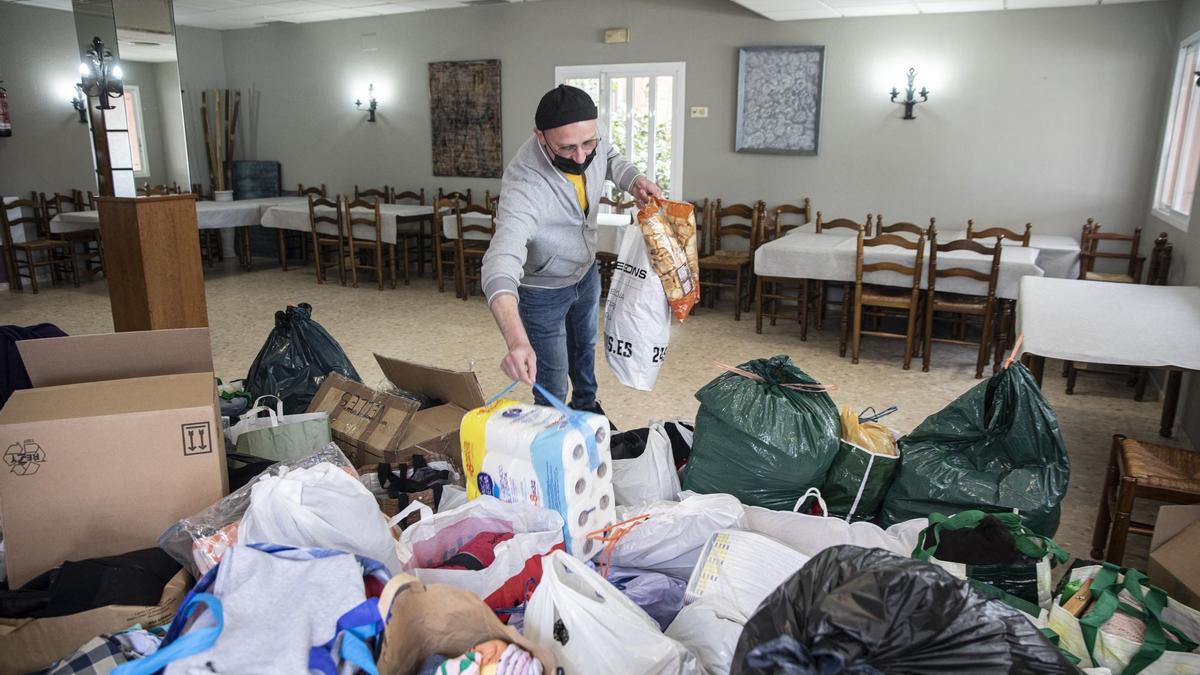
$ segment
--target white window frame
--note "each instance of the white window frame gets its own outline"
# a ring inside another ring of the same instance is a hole
[[[650,76],[651,100],[655,100],[656,76],[673,76],[676,90],[673,102],[673,116],[674,126],[672,130],[671,193],[673,199],[681,200],[685,198],[683,175],[684,159],[685,106],[686,62],[656,62],[648,63],[606,64],[567,66],[556,66],[555,71],[555,85],[561,84],[570,79],[600,77],[600,92],[609,91],[609,77]],[[599,113],[599,123],[605,134],[611,127],[610,112],[607,108],[607,96],[602,96]],[[649,152],[651,157],[655,157],[654,151],[655,121],[652,114],[649,124],[651,131],[649,141]],[[653,179],[654,166],[647,166],[647,175]],[[626,147],[631,148],[631,144],[627,142]]]
[[[131,155],[136,155],[140,161],[141,171],[134,171],[135,178],[145,178],[151,175],[148,159],[143,119],[143,110],[139,85],[124,84],[123,88],[125,92],[132,94],[132,100],[134,111],[132,123],[136,123],[136,136],[139,142],[136,147],[131,147]],[[127,119],[127,129],[131,121]],[[124,106],[124,100],[122,96],[122,103]],[[127,109],[127,118],[129,117]]]
[[[1200,49],[1200,30],[1180,42],[1174,77],[1172,81],[1172,91],[1161,151],[1157,177],[1151,205],[1152,212],[1155,216],[1184,231],[1188,230],[1191,213],[1183,213],[1172,208],[1160,199],[1167,178],[1169,161],[1175,135],[1188,120],[1175,119],[1181,92],[1186,91],[1193,99],[1189,112],[1195,115],[1200,115],[1200,88],[1195,83],[1195,74],[1191,72],[1182,72],[1188,50],[1193,48]],[[1187,153],[1193,143],[1200,143],[1200,138],[1195,138],[1195,124],[1181,131],[1187,135],[1180,144],[1182,156]],[[1193,213],[1198,205],[1194,200],[1192,207]]]

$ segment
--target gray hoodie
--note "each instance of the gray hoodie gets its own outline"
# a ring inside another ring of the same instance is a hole
[[[585,172],[588,213],[581,211],[574,185],[556,168],[534,134],[530,136],[507,166],[503,176],[497,218],[497,231],[482,262],[482,286],[490,304],[497,296],[506,293],[516,296],[520,285],[538,288],[562,288],[578,282],[592,266],[596,252],[598,207],[606,179],[615,183],[621,190],[628,191],[640,173],[636,166],[620,155],[604,140],[597,150],[597,156]]]

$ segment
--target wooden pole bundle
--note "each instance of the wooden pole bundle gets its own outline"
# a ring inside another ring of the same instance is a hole
[[[240,91],[231,93],[227,90],[212,90],[212,115],[209,114],[209,99],[207,90],[201,93],[202,104],[201,117],[209,167],[210,182],[216,191],[226,191],[229,178],[229,164],[232,160],[236,138],[237,120],[240,113]]]

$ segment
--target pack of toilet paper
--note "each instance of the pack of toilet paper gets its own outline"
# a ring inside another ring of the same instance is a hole
[[[564,542],[567,552],[583,560],[592,559],[603,546],[586,538],[587,533],[612,525],[616,521],[608,420],[604,416],[575,411],[566,414],[558,409],[502,399],[464,415],[460,429],[463,463],[469,500],[486,493],[508,503],[523,502],[557,511],[564,519]]]

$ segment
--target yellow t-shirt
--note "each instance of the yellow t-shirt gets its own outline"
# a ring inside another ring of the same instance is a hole
[[[572,174],[564,172],[564,176],[574,185],[576,192],[577,198],[583,212],[586,214],[588,210],[588,201],[586,191],[586,183],[585,176],[581,174]]]

